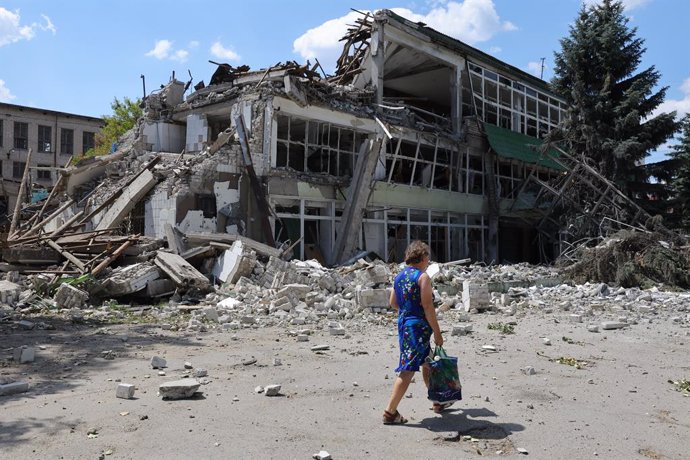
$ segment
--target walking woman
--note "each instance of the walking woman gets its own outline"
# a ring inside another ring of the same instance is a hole
[[[406,250],[405,257],[406,267],[396,276],[390,298],[390,305],[398,311],[398,329],[400,352],[399,366],[394,370],[400,373],[395,381],[390,399],[383,415],[383,424],[402,424],[408,421],[397,410],[399,403],[406,392],[415,373],[421,369],[425,384],[428,388],[429,370],[425,360],[430,353],[430,338],[433,332],[434,341],[437,346],[442,346],[443,339],[434,308],[431,279],[425,272],[430,262],[428,245],[420,241],[412,241]],[[446,407],[435,403],[433,408],[436,413],[440,412]]]

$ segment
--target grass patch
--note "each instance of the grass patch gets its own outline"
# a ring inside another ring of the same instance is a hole
[[[560,357],[554,361],[558,362],[557,363],[571,366],[576,368],[577,369],[582,369],[589,364],[585,361],[580,361],[574,358],[570,357]]]
[[[489,323],[487,327],[490,330],[496,330],[504,334],[514,334],[514,325],[506,323],[499,322],[497,323]]]
[[[672,380],[668,380],[668,382],[674,385],[676,390],[677,391],[682,392],[686,394],[690,394],[690,380],[686,379],[681,379],[679,380],[674,381]]]

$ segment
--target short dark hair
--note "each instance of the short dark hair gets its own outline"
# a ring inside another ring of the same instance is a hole
[[[425,243],[419,240],[415,240],[410,243],[406,250],[405,255],[405,264],[413,264],[421,262],[424,256],[430,255],[430,251],[429,246]]]

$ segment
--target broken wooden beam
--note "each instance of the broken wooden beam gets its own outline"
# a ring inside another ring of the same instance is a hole
[[[125,242],[108,257],[104,260],[91,271],[92,276],[97,276],[98,274],[115,260],[122,255],[127,248],[133,243],[129,240]]]
[[[232,234],[212,233],[187,233],[186,236],[187,242],[192,246],[197,246],[208,245],[214,242],[229,245],[238,240],[240,241],[249,248],[261,255],[267,256],[280,257],[282,251],[244,236]]]
[[[76,267],[83,273],[85,272],[85,266],[83,262],[79,260],[79,259],[56,243],[55,241],[49,239],[45,241],[49,246],[59,253]]]

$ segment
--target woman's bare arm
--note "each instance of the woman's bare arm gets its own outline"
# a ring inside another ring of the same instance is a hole
[[[399,308],[397,301],[397,297],[394,288],[390,290],[389,305],[397,312]]]

